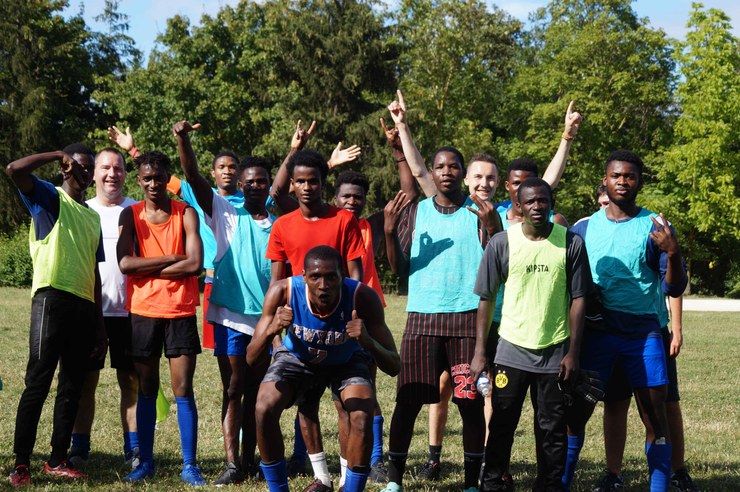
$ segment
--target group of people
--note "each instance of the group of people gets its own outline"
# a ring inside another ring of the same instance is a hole
[[[380,213],[362,217],[370,184],[363,174],[346,170],[336,177],[333,205],[323,200],[329,170],[359,157],[361,148],[337,146],[329,160],[305,147],[316,127],[297,124],[289,152],[272,179],[267,161],[223,151],[212,160],[213,187],[200,172],[189,136],[201,126],[180,120],[172,127],[184,180],[173,177],[170,159],[160,151],[139,151],[129,130],[109,129],[109,137],[131,157],[145,199],[138,202],[123,196],[126,160],[115,146],[94,152],[79,144],[13,161],[6,167],[32,217],[29,242],[34,266],[29,357],[25,388],[18,407],[14,445],[15,464],[9,478],[13,487],[31,484],[30,461],[41,411],[58,365],[59,372],[50,455],[42,472],[54,477],[81,479],[90,453],[96,387],[108,347],[119,384],[124,459],[132,469],[122,480],[135,483],[155,477],[154,435],[161,354],[168,358],[183,456],[182,481],[194,486],[207,484],[196,463],[198,415],[193,385],[197,356],[205,346],[216,355],[223,389],[221,412],[225,466],[215,485],[238,484],[248,476],[261,475],[271,491],[287,491],[290,477],[303,471],[308,457],[315,478],[305,491],[320,492],[334,490],[322,442],[319,403],[327,387],[336,406],[341,468],[338,488],[349,492],[363,490],[368,479],[385,485],[384,492],[401,492],[415,421],[423,405],[430,405],[429,459],[418,473],[431,481],[440,478],[441,449],[450,398],[457,405],[463,428],[464,490],[508,491],[514,488],[510,465],[512,443],[527,390],[534,406],[537,470],[534,491],[569,491],[589,417],[606,388],[605,436],[608,472],[595,490],[605,492],[622,488],[621,463],[629,401],[633,390],[647,431],[646,451],[652,491],[696,490],[683,465],[683,434],[674,362],[682,343],[679,299],[688,281],[674,232],[667,220],[635,204],[642,183],[643,161],[631,151],[615,151],[604,162],[605,207],[569,230],[567,220],[553,209],[553,196],[583,117],[568,106],[560,145],[541,180],[533,161],[517,158],[507,166],[504,183],[510,199],[497,205],[491,202],[500,180],[495,158],[478,153],[467,162],[455,147],[441,147],[432,155],[429,169],[414,144],[401,91],[388,108],[395,128],[380,120],[398,171],[400,190]],[[374,258],[383,245],[392,271],[408,280],[407,320],[399,352],[384,317],[385,302]],[[398,379],[386,461],[383,452],[383,412],[374,394],[378,370]],[[290,406],[297,406],[293,455],[287,460],[279,418]],[[39,167],[61,161],[62,185],[58,188],[32,174]],[[198,277],[205,270],[202,342],[197,327]],[[94,181],[95,196],[85,202],[85,191]],[[665,297],[671,297],[671,332]]]

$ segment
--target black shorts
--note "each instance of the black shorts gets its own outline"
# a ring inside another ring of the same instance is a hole
[[[310,364],[301,360],[286,348],[282,346],[273,353],[273,360],[262,382],[284,382],[290,385],[294,392],[293,403],[300,404],[319,400],[328,385],[334,395],[338,395],[348,386],[358,384],[374,387],[370,369],[373,362],[372,357],[366,352],[362,350],[355,351],[346,363],[326,366]]]
[[[396,401],[409,404],[431,404],[440,402],[439,377],[444,370],[449,370],[453,389],[453,400],[457,405],[473,402],[482,403],[470,374],[470,365],[475,349],[475,337],[444,337],[404,333],[401,345],[401,369],[397,382],[397,394]]]
[[[606,403],[619,401],[631,398],[633,392],[628,380],[627,376],[621,363],[617,360],[607,386],[604,400]],[[680,397],[678,385],[676,359],[668,356],[670,348],[671,338],[670,331],[665,327],[661,332],[666,357],[667,373],[668,381],[666,402],[676,402],[680,401]]]
[[[122,317],[103,317],[108,344],[108,351],[110,354],[110,364],[112,368],[124,371],[134,371],[133,359],[132,356],[126,354],[127,348],[130,343],[131,335],[131,322],[128,316]],[[105,358],[92,360],[90,370],[100,370],[104,368],[105,364]]]
[[[153,318],[137,315],[132,313],[130,317],[132,334],[126,353],[134,357],[148,357],[161,355],[163,348],[166,357],[176,357],[182,355],[193,355],[201,353],[201,346],[197,326],[197,319],[195,315],[182,318]]]

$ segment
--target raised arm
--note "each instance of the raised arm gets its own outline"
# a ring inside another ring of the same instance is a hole
[[[361,149],[357,144],[344,149],[342,147],[342,142],[339,142],[333,151],[328,162],[327,163],[330,170],[355,160],[361,153]]]
[[[50,152],[35,154],[18,159],[7,165],[6,172],[19,190],[25,194],[31,193],[33,186],[33,181],[31,176],[34,171],[46,164],[56,161],[60,161],[62,174],[68,174],[74,172],[81,172],[83,169],[71,156],[61,151]]]
[[[557,187],[564,171],[567,160],[572,143],[576,136],[579,127],[583,117],[577,112],[573,112],[574,101],[571,101],[567,109],[565,119],[565,127],[558,150],[545,171],[543,175],[543,180],[547,182],[553,190]]]
[[[196,157],[191,144],[189,133],[200,128],[200,124],[190,125],[189,122],[183,120],[178,122],[174,125],[172,130],[177,140],[181,167],[188,182],[191,186],[197,202],[206,215],[211,216],[214,194],[209,183],[199,172]]]
[[[123,132],[115,126],[108,127],[108,136],[109,140],[117,145],[128,154],[132,158],[138,157],[141,153],[138,148],[134,144],[134,140],[129,127],[127,127],[125,133]]]
[[[404,98],[400,90],[397,90],[397,100],[392,102],[388,107],[395,125],[398,130],[404,154],[411,172],[416,179],[425,195],[429,197],[434,195],[438,192],[432,178],[427,169],[423,159],[414,142],[406,120],[406,107]]]
[[[401,214],[410,202],[403,191],[399,191],[394,199],[389,202],[384,209],[384,232],[387,258],[394,274],[399,275],[403,273],[405,265],[401,244],[397,233],[397,229]]]
[[[298,203],[294,199],[290,197],[290,177],[287,168],[287,164],[292,155],[302,149],[310,138],[316,126],[316,122],[312,120],[312,123],[308,130],[303,130],[301,124],[301,120],[298,120],[295,131],[292,138],[289,152],[276,173],[273,181],[270,193],[280,209],[285,213],[298,209]]]
[[[160,273],[160,277],[173,279],[186,277],[200,274],[202,268],[203,258],[203,247],[201,238],[199,232],[199,219],[195,210],[191,207],[186,207],[183,218],[183,225],[185,240],[185,258],[163,269]]]
[[[383,118],[380,118],[380,123],[386,137],[388,145],[392,150],[393,157],[397,165],[401,190],[405,193],[409,201],[415,201],[419,195],[419,189],[415,178],[412,173],[404,153],[398,130],[397,128],[388,129]]]
[[[185,259],[185,255],[169,255],[147,258],[140,257],[135,253],[136,236],[132,209],[128,207],[122,210],[119,219],[119,238],[117,244],[117,258],[120,271],[124,274],[133,276],[158,274],[163,269],[179,261]]]
[[[352,319],[346,326],[347,334],[354,339],[364,348],[370,352],[375,360],[379,369],[391,376],[396,376],[400,371],[400,358],[392,335],[385,321],[384,314],[384,309],[377,293],[365,285],[360,285],[357,292],[355,308],[352,314]]]
[[[279,334],[292,323],[293,315],[292,309],[286,304],[287,296],[288,280],[282,280],[270,286],[265,296],[262,313],[250,342],[247,347],[247,364],[252,367],[264,364],[269,360],[269,347],[274,337]]]

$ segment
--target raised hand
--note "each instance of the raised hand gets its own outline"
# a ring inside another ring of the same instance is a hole
[[[124,133],[114,125],[108,128],[107,132],[109,140],[120,147],[126,152],[129,152],[134,146],[134,140],[129,127],[126,127],[126,132]]]
[[[179,137],[185,137],[191,132],[201,129],[201,124],[199,123],[192,125],[186,120],[181,120],[174,125],[172,129],[174,136]]]
[[[579,127],[583,119],[581,114],[573,111],[574,101],[570,101],[569,105],[566,112],[565,121],[565,128],[563,136],[572,139],[576,137]]]
[[[316,120],[312,121],[310,127],[306,130],[302,129],[302,120],[297,121],[296,129],[293,135],[291,142],[291,150],[299,150],[303,149],[306,143],[307,143],[316,127]]]
[[[371,340],[368,334],[363,320],[358,317],[356,309],[352,311],[352,319],[346,325],[345,329],[348,335],[353,339],[357,341],[360,345],[365,346]]]
[[[355,144],[345,149],[342,149],[342,142],[339,142],[337,146],[332,153],[328,163],[330,169],[354,160],[361,154],[361,148]]]
[[[400,90],[397,90],[397,99],[390,103],[388,107],[395,125],[405,124],[406,114],[406,107],[405,103],[404,98]]]
[[[673,234],[667,221],[662,213],[659,214],[660,222],[651,216],[651,219],[655,226],[655,229],[649,234],[652,240],[659,249],[669,254],[673,254],[679,252],[679,246],[676,238]]]
[[[79,164],[73,157],[66,153],[62,152],[62,156],[60,166],[61,172],[64,174],[68,174],[72,173],[75,167],[80,166]]]
[[[483,200],[473,193],[469,196],[478,208],[477,209],[469,206],[465,206],[468,210],[476,215],[488,232],[491,235],[502,230],[502,226],[500,217],[493,204],[490,200]]]
[[[278,307],[272,322],[270,326],[269,335],[275,335],[281,333],[283,329],[288,328],[292,324],[293,318],[293,310],[288,304]]]
[[[402,211],[409,205],[410,201],[407,197],[406,193],[400,190],[395,197],[390,201],[387,204],[384,209],[384,232],[387,234],[392,234],[396,228]]]
[[[399,136],[399,132],[397,128],[393,128],[389,130],[386,125],[383,118],[381,116],[380,123],[382,128],[385,134],[388,144],[391,148],[400,152],[403,152],[402,144]]]

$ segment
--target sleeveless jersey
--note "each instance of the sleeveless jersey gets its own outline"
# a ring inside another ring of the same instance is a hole
[[[128,293],[127,298],[128,302],[127,309],[132,313],[153,318],[179,318],[195,315],[199,300],[199,290],[196,276],[174,279],[128,275],[127,280]],[[187,204],[171,199],[171,213],[168,221],[161,224],[152,224],[147,220],[144,200],[131,206],[140,257],[154,257],[173,254],[185,254],[183,219]]]
[[[346,363],[355,351],[362,350],[361,346],[346,334],[346,325],[352,318],[352,312],[355,308],[355,296],[360,282],[348,278],[344,279],[338,304],[332,313],[324,317],[319,317],[311,311],[308,301],[307,287],[302,276],[295,276],[290,278],[290,306],[293,311],[293,322],[283,340],[283,345],[297,357],[305,362],[320,365],[333,365]]]
[[[467,210],[466,206],[475,206],[469,196],[465,202],[456,212],[447,215],[439,213],[434,207],[433,196],[419,203],[416,217],[410,254],[410,262],[407,311],[422,313],[458,313],[477,309],[479,300],[472,293],[483,252],[478,235],[478,219],[476,215]]]
[[[257,316],[261,315],[264,298],[270,283],[271,273],[271,261],[264,256],[267,247],[272,226],[266,227],[260,227],[243,206],[235,207],[238,218],[238,223],[229,247],[225,254],[215,262],[214,280],[209,302],[226,308],[234,312]]]
[[[95,211],[76,202],[62,188],[56,187],[59,197],[59,216],[49,234],[41,240],[36,239],[34,224],[31,224],[29,235],[30,254],[34,269],[32,284],[32,295],[40,288],[49,286],[95,303],[95,281],[96,253],[100,238],[100,217]]]
[[[566,228],[555,223],[547,240],[533,241],[526,238],[522,230],[522,223],[510,226],[507,233],[509,245],[509,270],[506,284],[499,335],[512,344],[532,350],[542,349],[566,340],[569,336],[569,312],[570,298],[567,285],[566,248]]]

